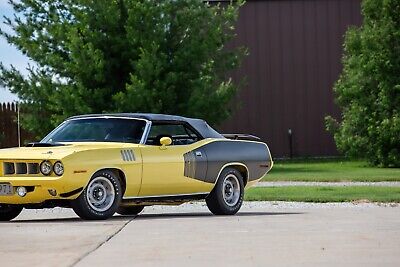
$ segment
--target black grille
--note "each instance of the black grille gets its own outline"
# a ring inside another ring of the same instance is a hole
[[[15,173],[15,170],[14,163],[10,162],[4,162],[3,164],[4,174],[6,175],[10,175]]]
[[[16,174],[27,174],[27,164],[25,163],[16,163]]]
[[[33,163],[19,162],[13,163],[15,162],[3,162],[3,171],[4,175],[24,174],[39,174],[39,163]]]
[[[39,172],[39,164],[37,163],[28,163],[28,174],[38,174]]]

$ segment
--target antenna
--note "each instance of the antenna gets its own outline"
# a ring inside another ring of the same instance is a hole
[[[17,127],[18,137],[18,146],[21,147],[21,140],[20,125],[20,105],[18,101],[17,102],[17,125],[18,129]]]

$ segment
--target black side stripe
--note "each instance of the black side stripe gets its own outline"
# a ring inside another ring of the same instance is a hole
[[[272,162],[268,148],[265,144],[257,142],[233,141],[216,141],[204,145],[192,151],[190,151],[184,154],[184,159],[185,163],[184,174],[187,177],[210,183],[215,183],[218,175],[223,166],[233,162],[245,165],[249,171],[248,176],[248,181],[260,179],[270,168]]]

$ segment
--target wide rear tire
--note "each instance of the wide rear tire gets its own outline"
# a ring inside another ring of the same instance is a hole
[[[88,220],[104,220],[112,217],[117,210],[122,200],[122,189],[121,182],[117,176],[111,171],[98,171],[91,179],[88,185],[77,199],[73,200],[71,204],[74,211],[80,218]]]
[[[233,215],[237,213],[241,207],[243,202],[244,192],[244,186],[243,177],[240,172],[233,168],[228,167],[222,171],[214,188],[211,192],[206,199],[207,206],[212,213],[216,215]]]
[[[0,221],[10,221],[15,218],[22,212],[23,208],[22,206],[14,205],[0,204]]]

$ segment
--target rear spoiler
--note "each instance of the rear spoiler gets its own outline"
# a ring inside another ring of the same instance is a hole
[[[222,134],[225,138],[235,140],[244,140],[255,141],[259,141],[262,140],[258,137],[253,135],[245,134]]]

